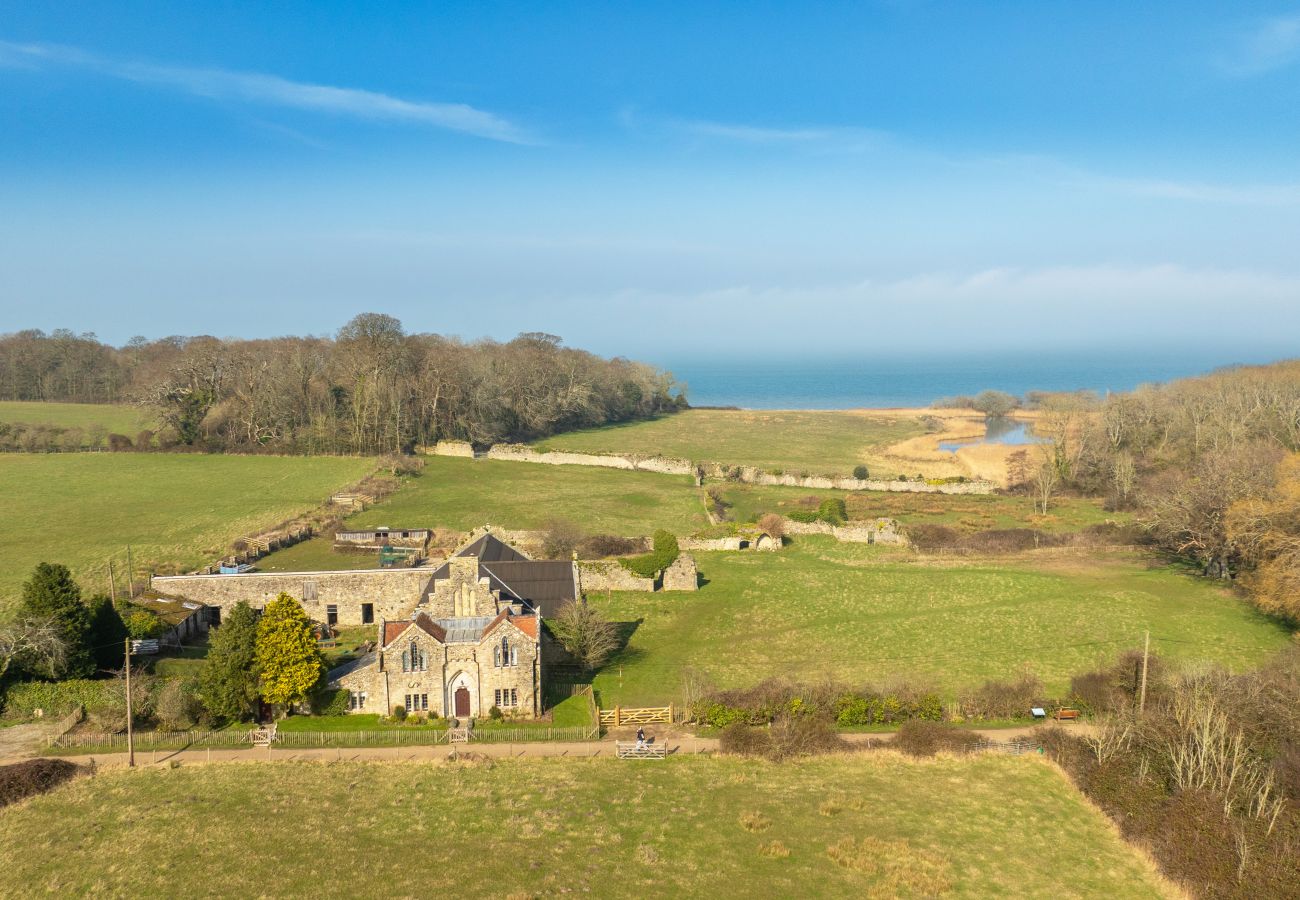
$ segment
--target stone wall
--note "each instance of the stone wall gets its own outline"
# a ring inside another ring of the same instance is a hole
[[[611,560],[577,561],[580,588],[581,592],[596,592],[609,590],[653,592],[656,588],[656,579],[640,576],[630,571],[617,561]]]
[[[876,519],[869,522],[851,522],[844,525],[834,525],[824,522],[803,523],[788,518],[784,520],[786,534],[818,534],[829,535],[842,542],[871,543],[904,545],[908,543],[906,536],[899,530],[895,521],[887,518]]]
[[[675,561],[664,570],[662,578],[662,590],[667,591],[694,591],[698,589],[698,572],[694,558],[690,554],[680,553]]]
[[[301,602],[308,615],[315,621],[326,622],[327,606],[336,605],[339,625],[362,625],[362,603],[372,604],[374,620],[404,618],[422,597],[430,581],[432,570],[427,568],[410,569],[384,569],[299,573],[250,573],[239,575],[206,575],[152,576],[151,587],[157,591],[226,610],[242,599],[255,608],[261,608],[283,591]]]
[[[817,490],[834,489],[849,491],[866,491],[934,493],[957,495],[986,494],[992,493],[996,486],[990,481],[972,481],[961,483],[928,484],[922,481],[909,481],[879,480],[817,475],[773,474],[751,466],[731,466],[714,463],[703,463],[699,465],[706,478],[721,481],[737,481],[750,484],[799,487]]]
[[[689,461],[655,456],[645,457],[579,453],[560,451],[542,453],[529,446],[512,444],[498,444],[489,449],[486,455],[490,459],[527,462],[556,465],[579,465],[655,472],[663,474],[694,475],[697,467]]]
[[[473,458],[475,454],[471,444],[463,441],[449,441],[445,440],[437,442],[433,447],[417,447],[416,452],[434,455]]]

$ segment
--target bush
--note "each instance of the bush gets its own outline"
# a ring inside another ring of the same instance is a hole
[[[666,568],[675,561],[680,551],[676,537],[668,531],[661,529],[654,532],[651,553],[620,560],[622,565],[634,573],[643,577],[652,578],[660,571]]]
[[[923,551],[932,551],[952,549],[959,545],[960,535],[956,530],[949,526],[931,523],[922,523],[907,526],[906,530],[909,540],[916,549]]]
[[[776,541],[780,543],[785,533],[785,526],[783,517],[775,513],[768,513],[759,518],[757,525],[760,529]]]
[[[842,525],[847,521],[848,517],[845,501],[841,498],[826,498],[820,504],[818,510],[818,519],[833,525]]]
[[[982,686],[961,701],[963,715],[972,718],[1010,718],[1027,716],[1031,707],[1043,705],[1043,687],[1038,678],[1027,672],[1010,681],[988,680]]]
[[[29,797],[46,792],[74,777],[80,770],[79,766],[64,759],[35,759],[0,767],[0,808]]]
[[[853,468],[852,473],[854,478],[860,480],[865,480],[869,478],[869,471],[867,466],[860,464]]]
[[[815,511],[803,510],[793,510],[786,516],[793,521],[806,524],[810,524],[819,521],[819,513]]]
[[[399,722],[401,722],[405,720],[407,716],[407,711],[404,705],[394,705],[392,711],[392,717]]]
[[[314,715],[329,716],[337,716],[347,714],[350,706],[350,692],[346,689],[326,689],[315,692],[311,698],[311,710]]]
[[[643,543],[640,539],[622,537],[606,534],[597,534],[583,539],[579,545],[580,555],[585,558],[601,558],[622,556],[638,552],[644,547]]]
[[[71,679],[59,682],[47,682],[33,681],[12,683],[4,694],[4,711],[6,716],[12,718],[32,718],[36,709],[41,709],[46,716],[63,716],[79,706],[89,708],[104,704],[114,695],[120,695],[122,688],[121,682],[110,680]]]
[[[116,433],[112,433],[107,436],[108,447],[111,452],[123,452],[133,450],[133,444],[131,439],[127,436]]]
[[[892,745],[901,751],[910,755],[919,757],[932,756],[940,752],[947,752],[957,754],[971,752],[980,741],[980,737],[976,734],[936,722],[916,720],[909,720],[901,726]]]
[[[193,684],[181,679],[173,678],[164,681],[155,701],[154,715],[160,731],[186,731],[193,727],[200,713],[200,709]]]
[[[547,522],[544,528],[542,543],[542,554],[546,559],[558,560],[571,558],[578,545],[584,539],[584,534],[578,526],[568,520],[558,519],[552,519]]]
[[[845,749],[847,745],[839,736],[829,722],[817,717],[783,715],[767,728],[735,724],[724,730],[720,739],[721,752],[749,756],[757,756],[777,761],[790,758],[833,752]]]
[[[489,708],[489,718],[495,721],[499,721],[503,718],[503,714],[500,708],[494,705]]]
[[[137,609],[128,614],[124,619],[124,623],[131,638],[138,640],[156,638],[162,635],[166,627],[160,618],[147,610]]]

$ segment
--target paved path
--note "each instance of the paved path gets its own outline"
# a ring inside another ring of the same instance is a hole
[[[212,749],[141,751],[136,753],[136,766],[196,764],[211,762],[251,762],[309,760],[327,761],[334,760],[366,761],[371,760],[442,760],[456,753],[496,758],[539,757],[555,757],[581,759],[615,755],[615,735],[608,735],[601,741],[575,742],[475,743],[453,747],[446,745],[401,747],[335,748]],[[719,739],[686,734],[670,734],[659,737],[672,755],[712,752],[719,750]],[[1032,737],[1040,726],[1025,726],[1016,728],[971,730],[988,739],[1001,742]],[[127,753],[107,753],[64,757],[88,765],[92,759],[97,767],[121,767],[127,765]],[[847,733],[842,736],[850,744],[890,744],[895,733],[882,733]],[[1090,726],[1075,724],[1066,727],[1083,734],[1090,733]],[[0,759],[0,763],[13,762],[36,754],[28,753],[21,756]],[[618,735],[619,739],[627,740],[631,735]]]

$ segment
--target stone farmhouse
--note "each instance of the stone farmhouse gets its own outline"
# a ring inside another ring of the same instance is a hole
[[[299,573],[252,573],[233,575],[154,576],[153,586],[221,611],[244,599],[258,609],[283,591],[299,598],[311,618],[332,624],[375,626],[375,651],[329,672],[329,685],[350,691],[350,710],[385,714],[400,705],[409,711],[462,718],[486,716],[494,705],[505,714],[531,718],[543,712],[544,656],[557,652],[545,639],[541,622],[581,595],[578,570],[574,562],[533,560],[488,532],[462,547],[438,567]]]

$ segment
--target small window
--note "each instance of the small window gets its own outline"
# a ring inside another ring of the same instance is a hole
[[[333,604],[327,606],[327,625],[334,626],[338,624],[338,618],[337,605],[331,605]]]
[[[502,657],[501,650],[498,646],[498,648],[494,648],[494,667],[498,667],[498,668],[502,666]]]
[[[518,705],[517,689],[512,688],[509,692],[510,694],[510,706],[514,707]]]
[[[366,702],[367,696],[365,692],[350,692],[349,706],[351,710],[356,711],[364,709]]]
[[[501,689],[496,689],[494,693],[494,704],[499,708],[502,704],[502,693],[503,693]]]
[[[428,711],[428,693],[420,694],[421,702],[421,709]]]
[[[362,624],[374,624],[374,607],[373,603],[361,603],[361,620]]]

